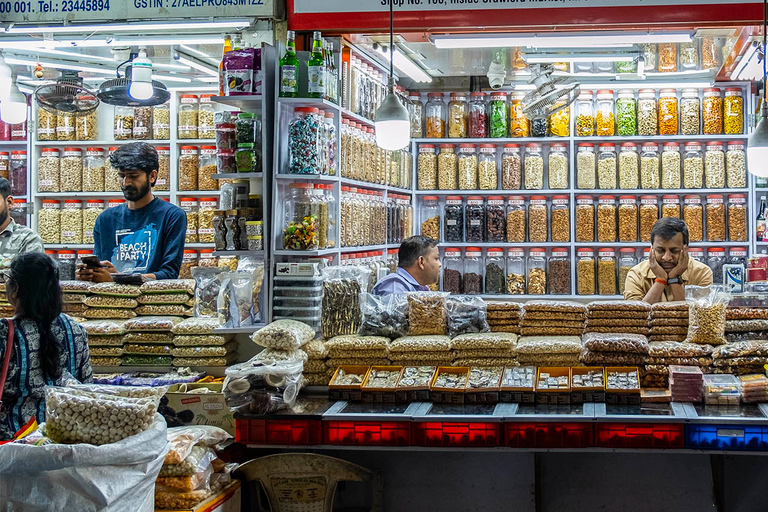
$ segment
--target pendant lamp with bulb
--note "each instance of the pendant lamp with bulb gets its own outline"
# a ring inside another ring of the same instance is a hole
[[[749,137],[747,147],[748,169],[751,174],[762,177],[768,177],[768,81],[766,71],[766,45],[767,37],[766,30],[768,27],[768,0],[764,0],[763,47],[763,90],[764,94],[761,109],[761,120],[757,125],[754,131]]]
[[[24,122],[27,118],[27,98],[18,88],[15,84],[15,77],[13,77],[11,89],[10,93],[7,97],[0,99],[0,119],[7,124],[19,124]]]
[[[410,141],[410,118],[407,110],[397,97],[395,93],[395,85],[393,73],[394,48],[393,35],[393,0],[389,0],[390,16],[390,64],[388,88],[389,92],[375,113],[375,133],[377,145],[386,150],[398,150],[407,146]]]

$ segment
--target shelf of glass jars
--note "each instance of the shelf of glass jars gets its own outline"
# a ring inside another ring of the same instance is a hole
[[[508,242],[504,241],[502,242],[440,242],[438,245],[439,248],[462,247],[469,247],[492,248],[498,247],[505,248],[519,247],[528,248],[544,247],[548,248],[553,247],[569,247],[572,242]],[[392,246],[396,248],[400,246]]]
[[[318,250],[293,250],[277,249],[272,251],[273,255],[278,256],[293,256],[299,258],[304,257],[323,256],[328,255],[335,254],[339,252],[339,247],[329,248]]]
[[[180,190],[176,192],[176,196],[179,197],[183,196],[198,197],[215,196],[220,194],[220,190],[213,190],[203,191],[199,190],[191,191],[182,191]]]
[[[352,112],[346,108],[340,107],[342,115],[351,119],[356,122],[360,122],[374,128],[375,125],[373,121]]]
[[[212,102],[223,104],[246,112],[260,109],[263,101],[263,95],[245,95],[243,96],[216,96],[211,98]]]
[[[178,139],[173,142],[179,145],[215,145],[215,141],[214,137],[209,139]],[[164,142],[169,142],[168,140]]]
[[[310,107],[316,107],[326,109],[332,109],[338,111],[344,116],[349,118],[357,122],[360,122],[374,128],[374,121],[371,120],[352,112],[349,110],[335,103],[319,98],[278,98],[278,102],[297,107],[307,106]]]
[[[33,195],[38,198],[55,198],[62,197],[85,198],[124,198],[124,194],[119,191],[111,192],[46,192],[34,193]],[[153,191],[153,196],[165,197],[169,197],[171,193],[168,191]],[[180,191],[179,194],[183,194]],[[188,192],[184,192],[185,195]]]
[[[0,141],[0,147],[12,147],[25,146],[27,145],[27,141]]]
[[[750,136],[746,134],[731,134],[709,135],[699,134],[701,135],[665,135],[643,136],[599,136],[573,137],[574,141],[579,142],[614,142],[618,143],[629,142],[653,142],[676,141],[716,141],[739,140],[746,140]]]
[[[477,195],[556,195],[561,194],[578,193],[580,190],[569,189],[541,189],[531,190],[527,189],[493,190],[419,190],[411,192],[417,195],[454,195],[458,196]],[[612,192],[607,191],[604,193],[608,194]]]
[[[335,175],[313,174],[296,174],[282,173],[278,173],[274,175],[276,179],[288,181],[311,181],[334,182],[339,182],[339,177]]]
[[[531,143],[564,143],[569,141],[571,137],[521,137],[517,138],[415,138],[411,139],[413,143],[422,144],[499,144],[518,143],[522,144]]]
[[[646,248],[650,247],[650,242],[575,242],[571,244],[578,248],[609,248],[632,247],[641,247]],[[747,247],[751,242],[745,241],[740,242],[726,241],[719,242],[713,241],[703,241],[701,242],[690,242],[689,246],[694,247],[701,247],[705,248],[712,247]],[[568,244],[558,244],[561,245],[570,245]]]
[[[42,147],[51,146],[49,147],[64,146],[94,146],[117,145],[135,142],[144,142],[153,145],[160,145],[169,144],[173,141],[167,139],[165,140],[142,140],[128,139],[126,140],[104,140],[82,141],[45,141],[35,140],[33,145]],[[212,139],[206,142],[216,142]],[[193,139],[188,142],[193,143]],[[177,141],[180,142],[186,142],[188,141]]]
[[[236,250],[234,251],[214,251],[212,255],[216,257],[227,256],[236,256],[240,257],[244,256],[257,257],[265,257],[265,251],[263,250],[254,251],[242,250],[238,251]]]
[[[390,186],[388,185],[371,183],[359,180],[355,180],[341,177],[340,180],[341,184],[345,186],[352,186],[366,188],[374,190],[385,190],[397,193],[412,194],[414,190],[403,188]]]
[[[365,252],[370,251],[383,250],[399,248],[399,244],[392,244],[387,245],[383,245],[358,246],[352,247],[343,247],[339,249],[343,253]]]
[[[263,179],[263,172],[253,172],[251,173],[217,173],[210,176],[214,179],[225,179],[229,180],[246,179]]]
[[[688,189],[612,189],[608,190],[594,189],[574,189],[573,192],[578,195],[672,195],[709,194],[733,194],[740,193],[745,194],[749,192],[749,188],[728,188],[706,189],[698,189],[690,188]],[[515,190],[514,194],[519,194]],[[510,194],[510,191],[505,192]]]

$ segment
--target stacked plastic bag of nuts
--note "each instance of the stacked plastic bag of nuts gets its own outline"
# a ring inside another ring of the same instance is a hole
[[[684,341],[688,333],[689,317],[689,306],[685,301],[656,303],[651,306],[650,327],[650,341],[655,342],[663,342],[667,341],[678,342]]]
[[[512,302],[487,302],[487,320],[492,332],[500,333],[504,332],[507,333],[520,334],[520,304]]]
[[[214,330],[221,326],[217,318],[187,318],[171,328],[173,347],[170,354],[174,357],[173,362],[175,367],[193,366],[225,366],[233,362],[236,356],[237,344],[231,337],[216,334]]]
[[[520,321],[521,335],[526,336],[581,336],[584,330],[586,306],[577,302],[560,301],[533,300],[524,304]]]
[[[649,335],[648,318],[650,311],[650,304],[640,301],[632,301],[618,300],[616,301],[599,301],[590,303],[587,307],[586,333],[613,333],[636,334],[645,336]]]

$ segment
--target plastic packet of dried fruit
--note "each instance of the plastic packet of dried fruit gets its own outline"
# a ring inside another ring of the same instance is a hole
[[[448,296],[445,301],[445,307],[447,322],[448,334],[453,337],[469,333],[488,333],[490,329],[487,319],[487,315],[486,304],[482,298],[475,296]]]
[[[315,330],[306,324],[297,321],[285,319],[280,319],[255,332],[251,340],[258,345],[268,348],[280,350],[294,350],[301,347],[310,341],[315,338]]]
[[[586,349],[595,352],[622,352],[629,353],[648,354],[649,349],[647,337],[639,334],[617,333],[588,333],[583,336],[583,344]]]

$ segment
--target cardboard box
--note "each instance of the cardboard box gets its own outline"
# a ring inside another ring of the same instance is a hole
[[[207,425],[220,427],[234,436],[235,430],[234,412],[226,405],[222,389],[222,384],[218,383],[208,384],[179,384],[171,386],[162,401],[159,410],[166,418],[169,426],[190,425]],[[214,392],[204,393],[194,393],[195,389],[207,388]],[[180,386],[186,386],[186,392],[179,392]]]
[[[218,493],[213,495],[200,503],[193,508],[189,509],[182,509],[170,511],[164,509],[162,512],[241,512],[241,485],[239,481],[234,481]]]

